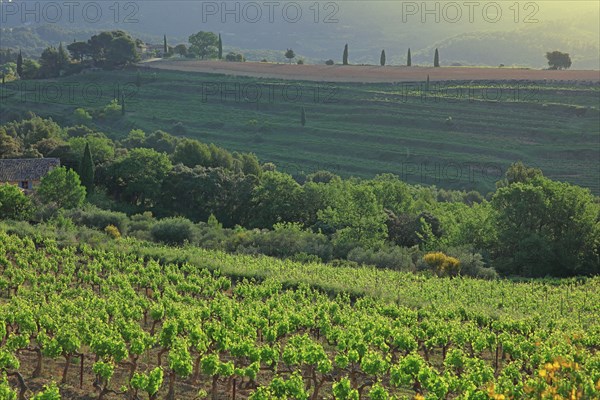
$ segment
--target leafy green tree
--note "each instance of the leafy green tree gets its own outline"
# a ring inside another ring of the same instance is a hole
[[[346,44],[344,48],[343,57],[343,65],[348,65],[348,59],[349,53],[348,48],[348,44]]]
[[[410,187],[397,176],[390,174],[380,174],[373,179],[368,181],[368,184],[372,189],[376,197],[378,202],[384,209],[399,213],[409,212],[413,206],[413,200]]]
[[[102,32],[96,35],[92,36],[88,43],[90,56],[98,66],[109,68],[114,68],[123,66],[129,63],[137,61],[139,58],[136,41],[130,35],[123,31],[110,31]]]
[[[128,36],[121,36],[114,38],[111,42],[107,52],[106,61],[107,66],[111,68],[117,67],[121,67],[138,60],[139,58],[136,43],[134,39],[127,35]]]
[[[93,193],[94,189],[94,164],[91,153],[89,143],[86,143],[82,158],[80,165],[80,174],[83,186],[85,187],[88,196]]]
[[[297,57],[292,49],[287,49],[286,54],[285,52],[285,56],[289,61],[291,65],[291,63],[293,58]]]
[[[23,142],[24,147],[29,147],[34,145],[43,139],[56,138],[60,138],[64,137],[63,129],[51,119],[46,119],[33,115],[31,118],[20,121],[10,122],[0,127],[0,131],[4,131],[8,135]]]
[[[38,78],[40,74],[41,66],[37,61],[29,59],[25,59],[23,63],[22,72],[20,75],[22,79],[34,79]]]
[[[412,66],[411,51],[409,47],[407,55],[407,65],[408,67]]]
[[[209,149],[211,153],[211,159],[210,166],[215,168],[220,167],[227,169],[232,169],[233,165],[233,158],[232,154],[228,152],[228,151],[213,144],[209,144]]]
[[[385,50],[382,50],[380,58],[380,64],[381,66],[385,66],[386,62],[386,57]]]
[[[256,155],[252,153],[245,153],[240,156],[242,164],[242,172],[246,175],[252,175],[258,177],[260,177],[262,173],[262,169],[259,161]]]
[[[437,48],[435,49],[434,62],[434,67],[440,67],[439,58],[439,52]]]
[[[16,158],[22,154],[22,146],[19,140],[9,135],[3,130],[0,127],[0,158]]]
[[[6,83],[6,79],[15,80],[18,76],[17,71],[17,67],[16,63],[10,62],[3,64],[0,65],[0,75],[2,78],[2,84]]]
[[[320,220],[336,229],[337,240],[344,242],[359,244],[368,247],[377,247],[382,245],[387,235],[386,215],[382,206],[377,200],[373,191],[368,185],[350,181],[343,181],[337,184],[337,192],[332,200],[333,204],[325,209],[318,212],[318,216]]]
[[[152,148],[158,152],[170,154],[174,152],[178,141],[176,137],[166,132],[158,130],[147,136],[144,142],[142,147]]]
[[[178,54],[185,57],[186,56],[188,55],[188,50],[185,44],[180,44],[176,46],[175,46],[174,50],[175,54]]]
[[[218,58],[221,59],[223,58],[223,44],[221,36],[221,34],[219,34],[218,39]]]
[[[79,163],[82,153],[84,155],[85,147],[89,145],[90,150],[93,155],[93,161],[95,167],[101,164],[112,161],[115,156],[115,149],[113,141],[101,133],[93,133],[87,135],[84,137],[74,137],[69,139],[68,143],[71,153],[77,156],[75,158]]]
[[[172,168],[171,162],[166,154],[159,153],[152,149],[140,148],[132,150],[125,156],[117,161],[109,167],[107,173],[103,178],[103,183],[114,196],[118,199],[126,201],[134,205],[146,207],[153,205],[160,194],[161,183],[168,173]]]
[[[172,160],[175,165],[179,163],[192,168],[197,165],[209,166],[211,162],[211,153],[208,146],[196,140],[185,138],[178,143],[172,156]]]
[[[527,183],[535,178],[543,176],[542,172],[539,168],[528,167],[520,161],[511,164],[507,170],[504,178],[496,183],[497,188],[505,187],[511,184],[520,182],[521,183]]]
[[[42,178],[39,188],[37,190],[37,195],[43,204],[53,205],[60,209],[70,209],[78,207],[82,205],[85,199],[86,193],[86,189],[81,183],[79,175],[74,170],[69,170],[65,167],[60,167],[52,170],[46,176]]]
[[[579,274],[598,274],[600,270],[599,262],[600,224],[600,207],[589,190],[566,183],[552,181],[539,175],[525,182],[517,182],[498,189],[491,202],[495,214],[496,240],[492,250],[495,257],[494,265],[499,272],[508,275],[515,274],[534,277],[547,276],[567,276]]]
[[[571,67],[572,63],[569,53],[563,53],[559,51],[554,51],[552,52],[547,52],[546,55],[550,69],[557,70],[568,69]]]
[[[18,76],[22,78],[24,77],[23,60],[22,52],[20,49],[16,64],[17,66],[17,72]]]
[[[257,175],[246,175],[222,168],[206,168],[198,166],[193,169],[177,164],[164,180],[161,188],[160,205],[160,212],[166,215],[182,215],[194,221],[206,221],[212,213],[226,226],[231,227],[237,225],[247,225],[249,216],[251,212],[251,201],[253,190],[257,184]]]
[[[213,57],[218,54],[218,37],[215,33],[211,32],[204,32],[202,31],[197,33],[190,36],[189,39],[190,46],[188,52],[194,55],[201,57],[203,60],[207,57]]]
[[[86,42],[74,42],[66,46],[67,50],[71,53],[71,57],[75,60],[82,62],[84,59],[90,55],[90,45]]]
[[[41,77],[46,78],[56,77],[59,76],[60,67],[59,60],[59,55],[58,50],[52,46],[45,49],[42,53],[40,59],[40,72]]]
[[[25,195],[21,189],[14,185],[2,183],[0,183],[0,218],[3,219],[22,220],[28,218],[32,210],[32,206],[30,198]]]
[[[93,118],[92,117],[85,109],[81,108],[77,108],[74,112],[73,114],[74,118],[78,124],[83,125],[84,125],[91,122]]]
[[[252,202],[253,202],[254,218],[253,225],[257,227],[266,228],[270,228],[275,224],[279,222],[288,222],[297,221],[301,211],[300,207],[301,195],[301,186],[289,175],[273,171],[263,173],[260,184],[254,191]]]
[[[129,149],[141,147],[145,147],[144,145],[146,138],[145,132],[139,129],[132,129],[129,133],[126,139],[120,141],[121,144],[124,148]]]

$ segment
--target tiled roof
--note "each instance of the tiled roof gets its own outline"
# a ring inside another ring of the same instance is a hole
[[[0,159],[0,183],[12,181],[26,181],[39,180],[44,176],[52,169],[60,166],[60,160],[57,158],[35,158],[33,159]]]

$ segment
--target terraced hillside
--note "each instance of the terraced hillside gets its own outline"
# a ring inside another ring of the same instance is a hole
[[[598,133],[600,122],[600,87],[593,83],[513,81],[432,81],[427,85],[427,76],[414,83],[321,83],[155,70],[96,72],[48,81],[33,81],[5,84],[1,90],[2,121],[28,110],[67,123],[74,123],[73,110],[78,107],[97,111],[117,96],[126,95],[126,115],[113,119],[95,119],[94,124],[113,137],[124,138],[133,127],[149,132],[159,129],[217,144],[232,150],[255,152],[262,160],[275,162],[279,168],[298,175],[328,169],[341,175],[372,176],[378,173],[391,172],[411,183],[435,184],[440,187],[474,189],[486,192],[492,189],[510,163],[519,160],[542,169],[547,176],[591,188],[594,193],[600,193],[597,175],[600,164],[600,145]],[[302,106],[306,112],[306,127],[300,124]]]

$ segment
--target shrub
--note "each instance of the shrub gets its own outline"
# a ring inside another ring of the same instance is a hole
[[[290,260],[301,263],[305,264],[312,263],[320,263],[322,262],[321,258],[316,255],[303,252],[294,255],[290,257]]]
[[[128,228],[128,218],[126,214],[119,212],[104,210],[94,206],[88,206],[83,209],[74,211],[71,215],[71,217],[76,224],[100,230],[105,230],[105,228],[112,225],[121,233],[126,233]]]
[[[32,209],[31,201],[18,187],[13,185],[0,183],[0,218],[5,219],[10,219],[19,220],[26,219],[30,216]]]
[[[330,59],[326,61],[325,64],[328,65],[333,65],[335,64],[333,60]]]
[[[141,214],[137,214],[130,217],[130,223],[129,227],[130,231],[145,231],[150,232],[151,229],[155,222],[152,212],[146,211]]]
[[[368,249],[364,249],[360,247],[355,248],[348,253],[348,260],[356,262],[360,264],[373,265],[382,268],[397,270],[415,270],[415,264],[412,257],[415,256],[415,250],[410,249],[398,246],[387,247],[379,250]]]
[[[291,223],[281,223],[275,225],[273,230],[259,236],[258,241],[261,251],[265,254],[283,258],[290,257],[296,254],[304,252],[308,254],[314,254],[323,260],[327,260],[331,259],[332,251],[331,247],[325,235],[303,230],[299,224]]]
[[[463,246],[461,247],[456,247],[448,248],[445,252],[449,255],[459,260],[460,262],[460,274],[463,275],[477,278],[488,279],[496,279],[498,276],[497,272],[492,268],[486,267],[481,254],[477,253],[467,246]]]
[[[357,262],[341,259],[335,259],[331,261],[327,264],[333,267],[355,268],[360,268],[360,266]]]
[[[428,253],[423,257],[423,261],[436,273],[441,276],[455,276],[459,274],[460,270],[460,261],[456,258],[448,256],[443,253],[439,252],[432,253]]]
[[[152,237],[155,241],[173,245],[182,245],[186,243],[190,243],[194,241],[196,234],[194,224],[188,219],[181,217],[175,217],[171,218],[166,218],[159,221],[152,227],[151,232]]]
[[[299,65],[303,65],[304,64],[304,60],[301,59],[297,61],[298,66]]]
[[[108,225],[104,230],[106,234],[108,234],[111,238],[115,239],[119,239],[121,238],[121,234],[118,228],[113,225]]]
[[[225,56],[225,60],[231,62],[241,62],[245,61],[244,56],[241,54],[230,52]]]
[[[83,125],[92,121],[92,117],[85,109],[81,108],[77,108],[74,112],[74,118],[77,123]]]
[[[102,110],[103,115],[108,119],[116,119],[120,117],[121,115],[121,106],[118,101],[117,99],[113,99],[110,103],[105,106]]]

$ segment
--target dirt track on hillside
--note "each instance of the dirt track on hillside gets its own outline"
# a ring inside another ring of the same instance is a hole
[[[143,67],[190,72],[208,73],[278,79],[332,82],[380,83],[387,82],[405,82],[422,81],[429,75],[431,81],[508,81],[512,80],[535,81],[561,81],[600,82],[600,71],[586,70],[565,70],[567,71],[504,68],[445,67],[439,68],[427,67],[379,66],[305,65],[247,62],[242,63],[218,61],[167,61],[159,60],[138,64]]]

